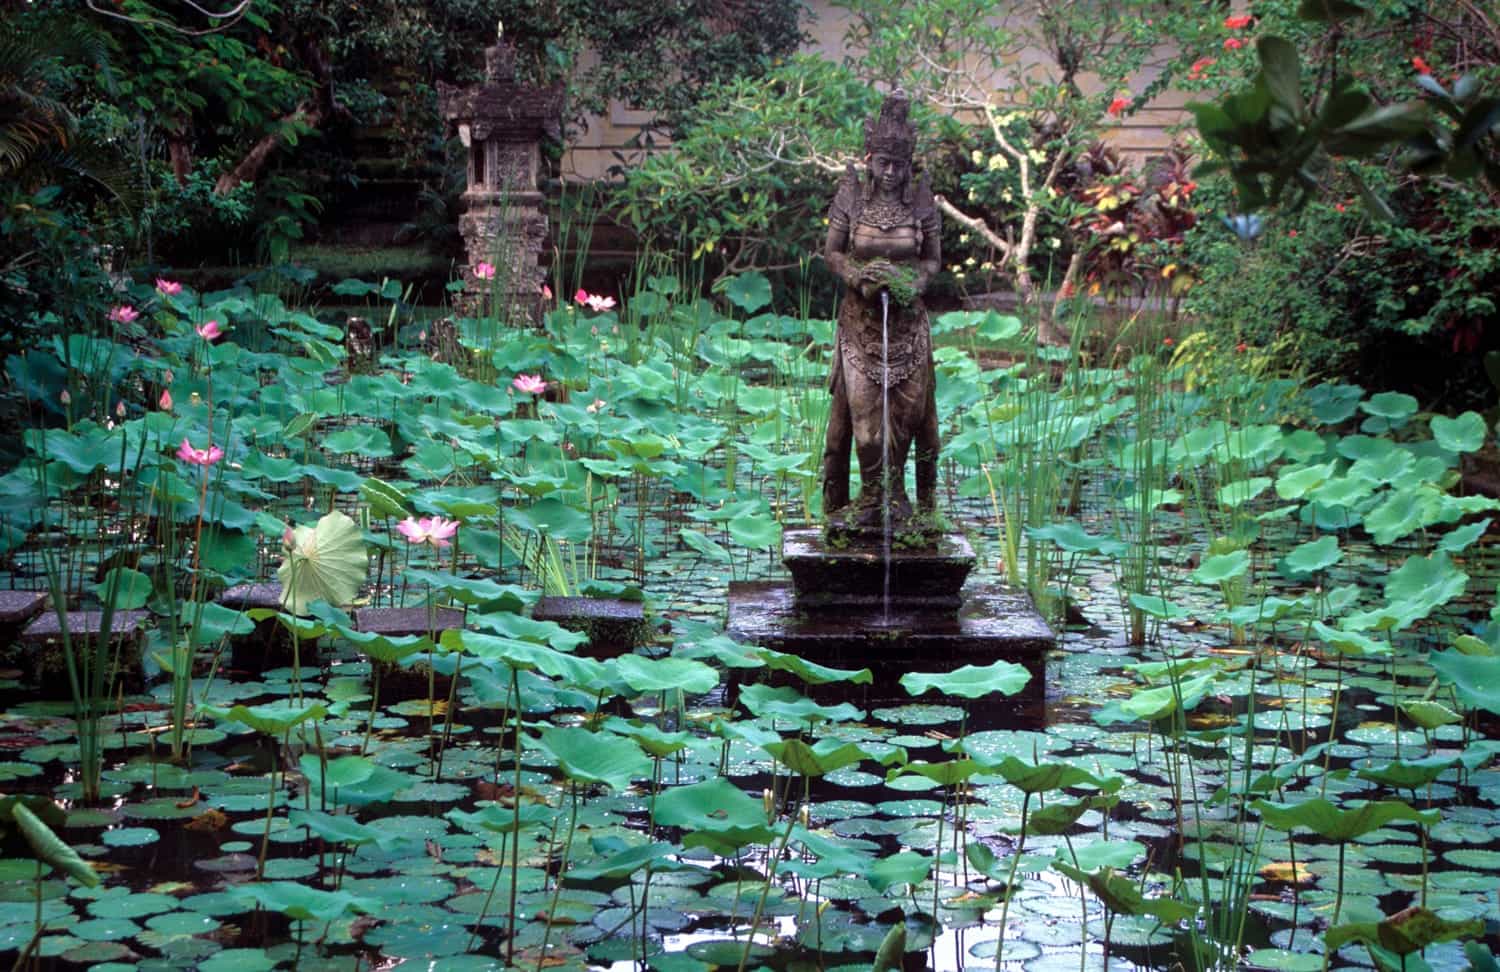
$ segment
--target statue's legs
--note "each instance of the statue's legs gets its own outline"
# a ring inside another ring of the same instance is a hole
[[[881,385],[860,375],[846,372],[856,453],[858,457],[862,484],[858,504],[863,525],[874,526],[881,522],[881,512],[888,501],[894,518],[900,522],[910,514],[911,505],[905,490],[905,468],[929,393],[923,381],[912,379],[897,383],[888,390],[888,400],[883,401]],[[885,449],[882,425],[883,418],[889,416],[889,449]],[[889,468],[889,500],[885,495],[883,478]]]
[[[830,381],[831,398],[829,420],[826,433],[822,475],[824,516],[828,516],[847,506],[849,502],[850,455],[854,434],[849,401],[842,376],[842,368],[836,359]]]

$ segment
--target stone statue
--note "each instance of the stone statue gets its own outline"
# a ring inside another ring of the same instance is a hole
[[[829,212],[825,260],[846,287],[839,311],[830,383],[832,401],[823,464],[823,498],[830,529],[866,533],[882,528],[887,504],[895,530],[902,530],[912,519],[912,505],[905,492],[905,463],[914,446],[917,507],[923,514],[934,512],[939,441],[930,323],[921,296],[941,265],[940,221],[926,175],[913,185],[914,130],[908,119],[909,100],[899,88],[885,100],[876,119],[865,122],[866,176],[862,179],[852,164],[841,181]],[[849,498],[850,446],[858,457],[862,488],[852,506]],[[883,329],[883,304],[888,310]],[[889,497],[884,487],[889,472]]]

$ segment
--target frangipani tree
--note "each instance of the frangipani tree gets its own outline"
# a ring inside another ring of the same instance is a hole
[[[722,261],[724,276],[754,267],[791,267],[820,247],[824,212],[839,175],[862,153],[861,125],[879,105],[880,91],[900,85],[913,97],[915,119],[928,139],[970,148],[958,172],[964,198],[938,198],[945,217],[990,245],[996,266],[1028,304],[1042,296],[1032,265],[1047,226],[1067,227],[1077,207],[1060,182],[1078,151],[1098,139],[1108,108],[1149,57],[1156,41],[1147,4],[1137,0],[1106,6],[1083,0],[1049,4],[1026,2],[1000,7],[982,0],[842,0],[834,5],[848,21],[841,63],[813,53],[792,57],[762,78],[724,83],[706,96],[698,123],[680,132],[669,151],[650,155],[629,172],[617,204],[620,214],[645,234],[670,245],[691,244],[694,259],[713,253]],[[1013,188],[990,185],[1000,173],[1018,180]],[[1086,250],[1082,236],[1070,252]]]

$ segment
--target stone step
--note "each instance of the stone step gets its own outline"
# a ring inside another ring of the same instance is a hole
[[[612,598],[570,597],[542,597],[533,609],[532,616],[535,620],[554,622],[569,630],[586,634],[589,639],[589,655],[598,658],[609,658],[628,653],[649,639],[649,626],[645,620],[643,602]]]
[[[843,547],[830,544],[818,528],[800,528],[783,531],[783,561],[792,577],[792,588],[798,608],[814,610],[838,610],[846,608],[881,608],[886,601],[888,591],[891,609],[941,608],[958,609],[963,602],[961,590],[976,561],[972,547],[961,533],[944,534],[930,547],[911,549],[892,545],[888,568],[882,545],[856,540]]]
[[[100,636],[106,637],[111,647],[111,662],[118,662],[117,676],[132,692],[140,686],[143,675],[141,663],[142,627],[150,613],[142,610],[116,610],[110,619],[109,632],[105,633],[103,611],[65,611],[69,639],[75,652],[82,648],[92,650]],[[68,696],[67,656],[63,648],[62,625],[58,612],[48,611],[35,617],[21,633],[12,652],[16,663],[25,670],[28,680],[42,686],[44,697],[59,698]]]
[[[432,633],[440,635],[445,630],[464,628],[464,615],[462,610],[449,607],[440,607],[430,612],[426,606],[407,608],[359,608],[354,613],[355,628],[360,631],[379,634],[389,637],[405,637]]]

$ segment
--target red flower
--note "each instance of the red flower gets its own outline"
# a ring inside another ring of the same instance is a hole
[[[1245,41],[1237,37],[1232,37],[1227,39],[1223,43],[1223,48],[1227,51],[1239,50],[1245,46]]]
[[[1420,75],[1431,75],[1433,72],[1429,64],[1420,56],[1412,56],[1411,61],[1412,65]]]
[[[1188,76],[1190,80],[1202,80],[1204,72],[1210,67],[1216,63],[1216,59],[1209,57],[1200,58],[1191,65]]]
[[[1252,15],[1247,14],[1233,16],[1227,17],[1223,23],[1225,28],[1231,30],[1243,30],[1250,26],[1254,19]]]
[[[1287,234],[1289,238],[1296,238],[1298,235],[1298,231],[1294,230],[1289,230]]]
[[[1162,342],[1164,347],[1172,347],[1175,343],[1174,339],[1170,337],[1164,337]]]
[[[1236,346],[1235,350],[1240,353],[1244,353],[1248,348],[1247,344],[1243,342],[1239,342]]]
[[[1342,213],[1346,212],[1346,207],[1344,203],[1340,202],[1334,204],[1334,208],[1337,212]]]
[[[1128,98],[1124,97],[1117,97],[1112,100],[1107,109],[1107,114],[1114,116],[1118,116],[1129,106],[1130,102]]]

